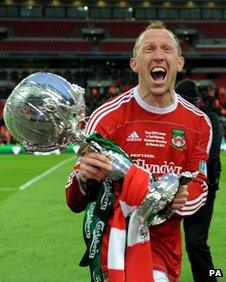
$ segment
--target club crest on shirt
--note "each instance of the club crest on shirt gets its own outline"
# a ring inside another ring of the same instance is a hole
[[[176,129],[172,129],[171,132],[172,136],[171,145],[175,148],[179,150],[184,150],[186,147],[185,137],[186,131],[184,130]]]

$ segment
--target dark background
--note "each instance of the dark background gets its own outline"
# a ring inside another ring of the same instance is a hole
[[[137,36],[147,25],[150,20],[157,19],[164,21],[167,27],[179,37],[186,62],[183,72],[178,75],[178,83],[181,79],[188,78],[195,80],[200,90],[201,95],[211,99],[213,109],[225,124],[226,113],[226,1],[222,0],[214,1],[201,0],[197,1],[184,1],[180,0],[168,1],[164,0],[136,1],[37,1],[0,1],[0,117],[3,124],[2,110],[5,100],[18,82],[31,73],[38,71],[49,71],[60,75],[70,81],[86,88],[87,114],[108,98],[128,89],[137,83],[136,77],[129,68],[129,61],[134,43]]]

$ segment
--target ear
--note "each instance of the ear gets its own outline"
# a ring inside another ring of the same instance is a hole
[[[133,71],[133,72],[137,73],[138,72],[137,59],[133,57],[133,58],[130,59],[130,66]]]
[[[184,58],[183,57],[179,57],[178,66],[177,70],[179,71],[177,72],[181,72],[184,66],[185,62]]]

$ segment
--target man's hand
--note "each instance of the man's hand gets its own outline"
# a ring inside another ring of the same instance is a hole
[[[180,185],[177,193],[174,198],[170,207],[173,210],[177,210],[183,208],[186,203],[188,199],[188,189],[187,191],[188,186],[186,185]]]
[[[85,182],[88,179],[94,179],[98,181],[102,181],[106,176],[107,173],[112,171],[112,167],[110,164],[110,160],[105,156],[99,153],[95,152],[88,152],[80,158],[81,165],[80,166],[80,177],[81,181]]]

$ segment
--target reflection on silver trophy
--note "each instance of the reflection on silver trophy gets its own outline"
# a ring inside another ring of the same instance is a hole
[[[62,150],[66,148],[68,144],[78,144],[82,146],[89,145],[90,149],[96,151],[103,153],[113,160],[113,171],[111,178],[116,180],[124,176],[123,170],[127,170],[131,164],[130,160],[121,156],[120,154],[106,150],[100,146],[97,142],[91,141],[87,142],[87,137],[80,126],[85,117],[85,107],[84,96],[85,90],[76,84],[72,84],[63,78],[55,74],[38,72],[30,75],[19,83],[12,92],[7,100],[4,110],[4,116],[5,122],[10,132],[15,139],[23,145],[28,152],[50,152],[56,150]]]
[[[51,73],[37,72],[23,79],[14,89],[7,100],[4,110],[4,116],[5,122],[12,136],[25,147],[28,152],[50,152],[56,150],[63,150],[70,144],[79,144],[81,147],[86,146],[91,150],[99,152],[105,155],[111,160],[112,168],[112,172],[108,175],[111,179],[116,180],[124,177],[127,171],[131,167],[132,162],[126,154],[121,150],[122,153],[106,148],[96,141],[89,139],[81,128],[81,124],[85,117],[85,107],[84,96],[85,90],[76,84],[72,84],[63,78],[55,74]],[[170,173],[161,177],[156,181],[150,179],[151,183],[151,190],[147,195],[138,209],[138,214],[140,225],[147,227],[152,224],[159,224],[165,221],[172,213],[168,207],[178,189],[179,185],[189,181],[198,175],[195,173],[191,173],[187,172],[180,176]]]
[[[25,147],[28,152],[49,152],[58,149],[64,149],[68,143],[79,142],[81,133],[78,126],[80,121],[85,115],[85,106],[83,96],[85,90],[77,85],[71,84],[59,76],[49,73],[39,73],[30,75],[19,83],[12,92],[7,100],[4,110],[4,116],[5,122],[12,136]]]

